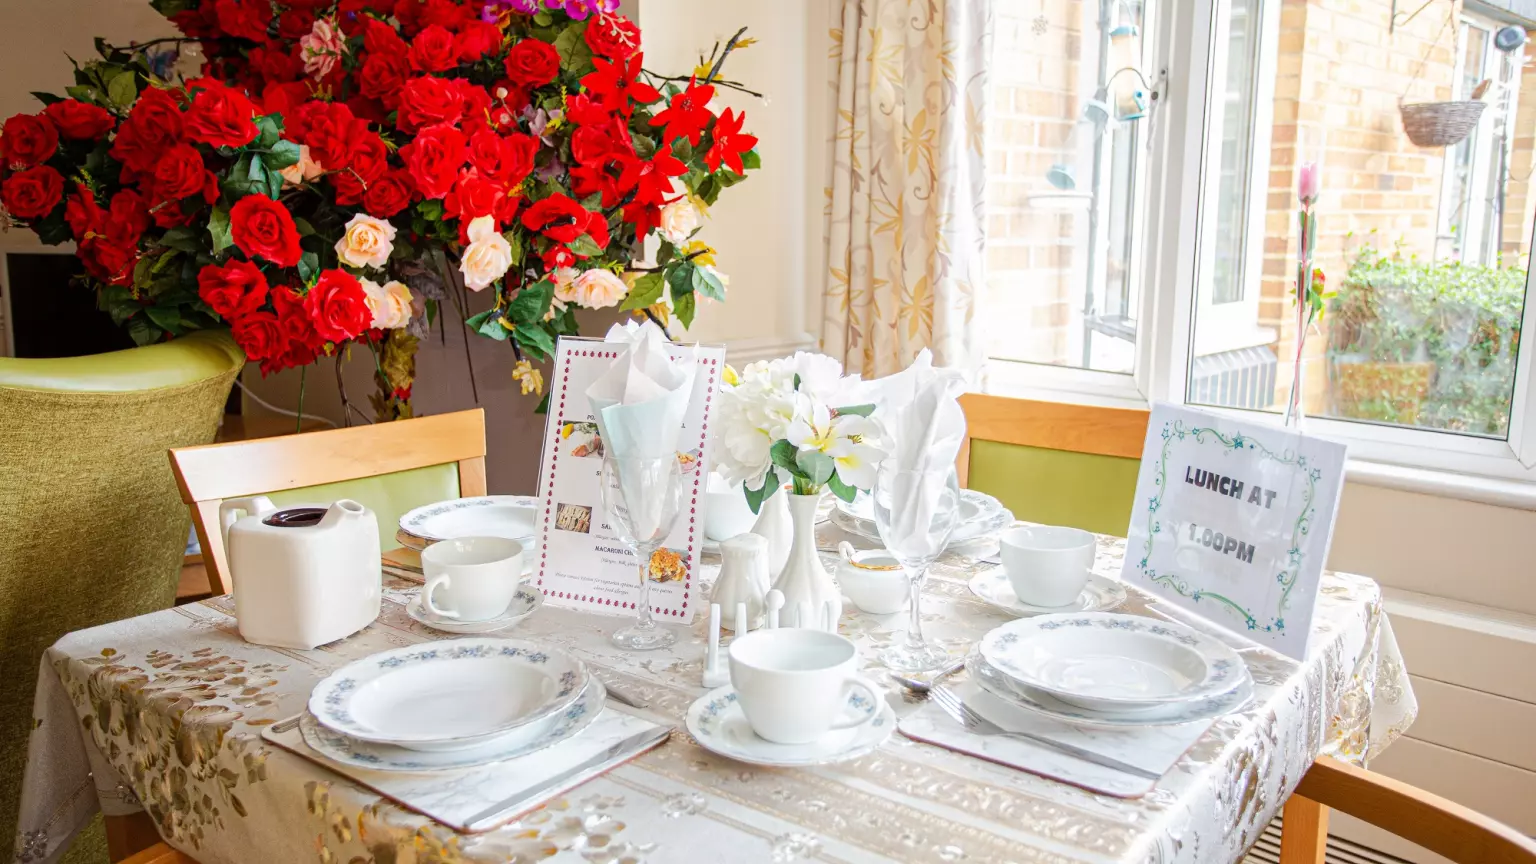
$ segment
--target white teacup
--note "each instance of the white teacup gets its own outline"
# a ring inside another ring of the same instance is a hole
[[[427,547],[420,555],[426,580],[421,594],[423,604],[431,613],[445,618],[469,622],[488,620],[501,614],[507,609],[516,593],[523,569],[523,546],[516,541],[504,538],[481,536],[444,540]]]
[[[741,484],[731,485],[712,471],[706,485],[704,515],[704,532],[707,539],[721,542],[751,531],[757,521],[757,514],[753,513],[746,500]]]
[[[780,744],[803,744],[816,741],[830,731],[854,728],[872,720],[879,712],[854,720],[838,718],[848,701],[850,690],[862,689],[872,701],[882,698],[874,686],[856,676],[857,650],[852,642],[836,634],[812,629],[789,628],[757,631],[733,640],[729,649],[731,681],[741,707],[753,731],[763,739]]]
[[[1087,583],[1096,552],[1096,540],[1092,533],[1076,528],[1053,526],[1022,526],[1005,531],[1000,538],[1000,557],[1006,574],[1019,600],[1030,605],[1049,607],[1067,606],[1077,600]]]

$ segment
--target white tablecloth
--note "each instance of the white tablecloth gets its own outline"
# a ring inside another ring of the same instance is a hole
[[[1256,649],[1244,650],[1259,696],[1252,708],[1219,720],[1145,798],[1111,798],[895,736],[878,752],[848,763],[805,770],[759,769],[715,757],[679,730],[667,745],[581,787],[507,827],[485,835],[461,836],[260,739],[261,727],[299,713],[316,681],[347,662],[385,648],[439,637],[407,617],[403,604],[417,586],[391,578],[383,616],[363,633],[312,652],[286,651],[242,642],[227,596],[69,635],[43,658],[16,861],[53,861],[99,802],[111,814],[147,808],[169,841],[206,864],[307,861],[388,864],[419,862],[755,862],[759,861],[1180,862],[1236,860],[1257,837],[1318,753],[1364,763],[1410,724],[1417,708],[1375,582],[1358,576],[1326,575],[1309,656],[1301,665]],[[705,623],[696,623],[672,650],[624,655],[606,640],[620,619],[547,608],[510,634],[568,648],[590,664],[603,679],[650,703],[649,716],[678,725],[700,688]],[[988,564],[953,555],[936,567],[925,597],[925,626],[958,652],[1008,617],[972,598],[964,582]],[[840,630],[860,643],[867,671],[879,680],[878,648],[901,636],[904,615],[875,617],[849,611]],[[1125,541],[1101,537],[1098,571],[1118,575]],[[1124,611],[1159,614],[1153,603],[1133,590]]]

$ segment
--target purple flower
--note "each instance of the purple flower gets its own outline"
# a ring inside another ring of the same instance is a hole
[[[538,0],[487,0],[483,9],[481,19],[490,23],[501,23],[507,14],[514,12],[524,14],[534,14],[538,9]]]
[[[544,0],[544,4],[547,8],[561,10],[574,20],[584,20],[594,13],[608,13],[617,12],[619,0]]]

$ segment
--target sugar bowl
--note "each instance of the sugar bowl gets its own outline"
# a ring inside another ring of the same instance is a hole
[[[845,595],[862,611],[872,614],[892,614],[905,609],[908,599],[909,583],[906,575],[896,558],[884,549],[857,551],[845,540],[839,546],[841,560],[838,565],[837,579]]]

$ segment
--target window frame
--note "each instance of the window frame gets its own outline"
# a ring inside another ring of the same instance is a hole
[[[1219,22],[1230,16],[1230,0],[1167,0],[1149,11],[1145,68],[1157,91],[1146,131],[1148,151],[1140,193],[1144,202],[1137,247],[1145,252],[1135,274],[1141,281],[1135,368],[1128,374],[988,358],[978,391],[993,395],[1144,409],[1157,401],[1184,405],[1193,358],[1197,291],[1208,211],[1203,180],[1220,169],[1210,158],[1213,143],[1206,114],[1219,81],[1213,73]],[[1348,444],[1351,462],[1362,474],[1405,469],[1402,473],[1467,475],[1442,481],[1416,480],[1407,485],[1475,487],[1479,482],[1514,481],[1536,485],[1536,384],[1532,372],[1536,346],[1523,351],[1517,362],[1507,440],[1319,417],[1307,417],[1306,432]],[[1526,302],[1522,314],[1522,333],[1536,333],[1536,298],[1532,298],[1535,253],[1527,264]],[[1261,0],[1260,13],[1266,21],[1260,39],[1273,44],[1280,0]],[[1273,413],[1194,404],[1198,408],[1230,416],[1278,419]],[[1532,488],[1529,501],[1536,510],[1536,488]]]

